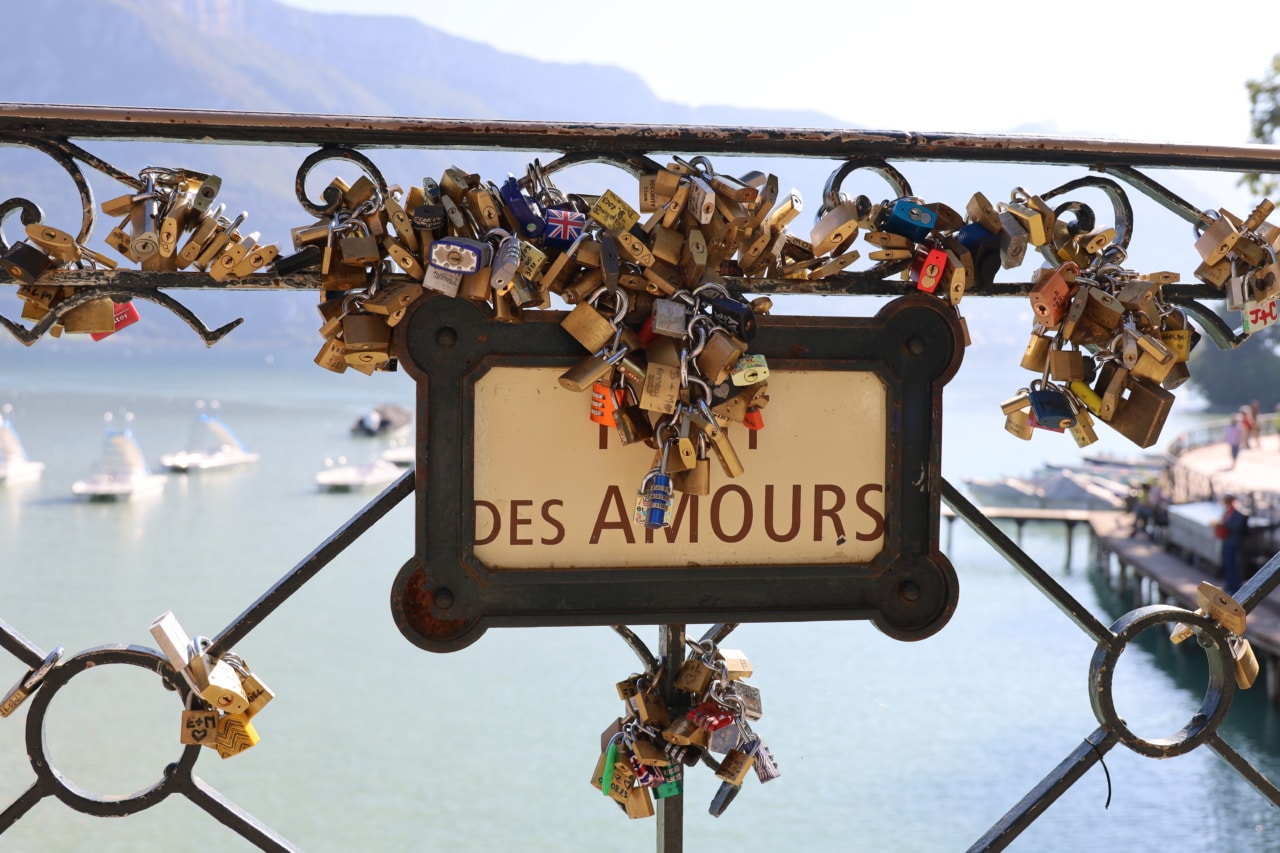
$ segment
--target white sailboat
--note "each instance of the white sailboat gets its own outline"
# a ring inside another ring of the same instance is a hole
[[[259,461],[260,454],[249,450],[215,412],[219,405],[215,402],[210,404],[211,412],[200,411],[193,425],[187,448],[179,452],[163,455],[160,463],[169,470],[182,473],[231,467]],[[202,410],[204,405],[201,400],[196,406]]]
[[[9,418],[12,406],[6,403],[0,411],[0,485],[25,483],[39,479],[45,467],[44,463],[30,460]]]
[[[108,412],[106,416],[107,428],[104,443],[104,453],[96,471],[89,477],[75,482],[72,487],[73,494],[93,500],[108,501],[129,501],[157,495],[162,492],[166,475],[152,473],[133,434],[127,426],[122,431],[111,427],[112,416]],[[132,421],[132,413],[125,413],[126,424]]]

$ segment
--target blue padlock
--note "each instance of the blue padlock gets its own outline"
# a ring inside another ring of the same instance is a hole
[[[535,239],[542,236],[546,227],[546,222],[531,196],[523,190],[517,178],[509,176],[500,189],[500,196],[516,222],[520,235],[525,239]]]
[[[937,214],[917,201],[907,198],[902,198],[895,201],[886,216],[881,230],[906,237],[916,242],[922,242],[937,224]]]
[[[570,204],[566,203],[561,206],[554,206],[546,209],[545,228],[543,235],[543,244],[548,250],[567,251],[582,234],[586,224],[586,214],[572,209]]]
[[[1047,428],[1054,429],[1068,429],[1075,426],[1077,418],[1076,414],[1066,394],[1059,388],[1052,384],[1037,380],[1031,383],[1029,394],[1031,408],[1037,422]]]

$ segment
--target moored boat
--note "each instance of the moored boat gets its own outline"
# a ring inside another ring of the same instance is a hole
[[[44,463],[30,460],[9,417],[12,407],[6,403],[0,411],[0,485],[26,483],[39,479],[45,467]]]
[[[167,475],[152,473],[130,428],[118,429],[112,427],[112,416],[108,413],[103,457],[94,473],[84,479],[75,482],[72,487],[73,494],[97,501],[130,501],[157,495],[162,492]],[[132,413],[126,413],[125,418],[126,423],[132,422]]]
[[[169,470],[182,473],[225,468],[256,462],[260,459],[260,454],[250,451],[214,411],[200,411],[193,425],[187,448],[182,451],[161,456],[161,464]],[[216,402],[211,404],[210,409],[217,409]],[[198,408],[203,408],[203,404],[197,403]]]
[[[326,460],[327,467],[315,476],[315,481],[320,491],[333,492],[348,492],[381,487],[393,481],[403,473],[401,468],[395,464],[380,457],[360,465],[348,464],[344,457],[340,457],[334,465],[332,460]]]

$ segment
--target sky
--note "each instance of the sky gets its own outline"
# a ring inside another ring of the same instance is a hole
[[[361,0],[360,13],[410,16],[451,34],[538,59],[616,65],[638,73],[660,98],[681,103],[818,109],[854,126],[891,130],[1008,133],[1030,124],[1053,122],[1051,134],[1229,145],[1248,142],[1249,112],[1245,81],[1262,76],[1280,47],[1280,1],[1239,0],[1212,11],[1207,5],[1114,2],[1096,5],[994,0],[966,3],[919,0],[902,4],[839,4],[824,0],[744,0],[697,3],[679,0],[539,6],[513,0],[485,0],[481,16],[474,0]],[[286,4],[318,11],[351,12],[351,0],[283,0]]]

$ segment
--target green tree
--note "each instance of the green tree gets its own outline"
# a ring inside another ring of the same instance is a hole
[[[1276,132],[1280,125],[1280,53],[1273,58],[1269,70],[1258,80],[1247,81],[1245,85],[1249,95],[1251,116],[1251,140],[1274,145]],[[1248,187],[1256,195],[1265,196],[1275,191],[1278,185],[1275,175],[1248,173],[1241,179],[1241,184]]]
[[[1257,399],[1264,411],[1271,411],[1280,400],[1280,331],[1276,325],[1252,336],[1239,349],[1221,351],[1209,340],[1202,340],[1190,359],[1191,384],[1206,397],[1212,410],[1229,411]],[[1273,58],[1269,70],[1258,80],[1246,81],[1251,113],[1251,136],[1253,141],[1274,145],[1280,125],[1280,53]],[[1274,192],[1280,185],[1276,175],[1250,173],[1242,176],[1241,183],[1257,196],[1264,196]],[[1233,313],[1218,310],[1228,325],[1238,325],[1240,319]]]

